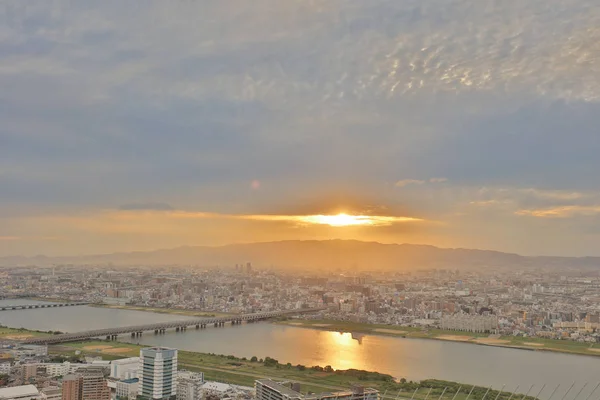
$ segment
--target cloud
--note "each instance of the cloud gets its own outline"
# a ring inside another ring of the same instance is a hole
[[[252,221],[215,215],[297,216],[336,213],[369,214],[365,204],[384,205],[395,211],[375,209],[372,215],[417,215],[428,221],[462,214],[461,220],[430,241],[466,247],[526,246],[511,240],[508,228],[501,237],[486,229],[499,217],[514,232],[548,233],[514,211],[600,205],[594,192],[600,185],[600,144],[597,132],[600,121],[600,12],[595,0],[546,0],[510,1],[498,8],[495,0],[425,0],[419,3],[396,1],[348,1],[258,0],[236,7],[209,0],[174,4],[151,0],[143,7],[84,1],[68,7],[60,2],[0,4],[0,206],[0,218],[11,217],[11,236],[38,236],[38,227],[25,216],[101,212],[106,206],[126,203],[119,218],[107,218],[122,234],[144,232],[143,213],[168,215],[174,208],[206,210],[221,226]],[[73,236],[78,248],[120,246],[108,233],[92,237]],[[84,219],[84,229],[110,232],[107,226]],[[574,223],[570,236],[585,242],[585,236]],[[169,218],[183,225],[199,222],[190,217]],[[399,180],[395,186],[413,189],[393,190],[399,174],[420,178]],[[164,204],[136,203],[137,199],[160,199]],[[210,233],[202,237],[190,235],[188,240],[212,241]],[[162,240],[176,245],[176,235],[163,234]],[[584,251],[564,241],[564,251]],[[389,241],[405,241],[400,233]],[[209,22],[198,25],[198,14]],[[323,207],[322,198],[335,198]],[[470,233],[460,230],[472,223]]]
[[[406,179],[398,181],[395,184],[395,186],[400,187],[404,187],[410,185],[421,185],[425,183],[426,181],[421,180],[409,179]]]
[[[435,184],[438,183],[443,183],[448,181],[448,179],[446,178],[431,178],[427,180],[406,179],[395,182],[395,186],[400,187],[405,187],[411,185],[423,185],[427,183]]]
[[[565,206],[541,209],[525,209],[516,211],[515,214],[521,216],[528,216],[542,218],[567,218],[577,216],[590,216],[600,214],[600,206],[580,206],[572,205],[570,206]]]
[[[119,209],[124,211],[133,210],[147,210],[164,211],[175,210],[170,204],[164,203],[159,203],[151,202],[149,203],[131,203],[120,206]]]
[[[341,213],[335,214],[295,215],[253,214],[228,214],[205,212],[191,212],[178,210],[166,212],[166,215],[176,218],[211,219],[219,219],[242,220],[270,222],[282,222],[289,223],[301,226],[311,225],[348,226],[387,226],[400,223],[425,222],[422,218],[402,216],[362,215],[357,215]]]

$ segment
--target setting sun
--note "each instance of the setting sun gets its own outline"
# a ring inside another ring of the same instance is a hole
[[[334,215],[312,215],[297,217],[300,221],[311,224],[328,225],[334,227],[357,226],[374,226],[389,225],[395,222],[420,221],[418,218],[403,217],[381,216],[357,215],[351,215],[343,213]]]
[[[338,227],[341,226],[368,225],[374,224],[374,220],[372,220],[370,216],[359,215],[355,216],[342,213],[335,215],[316,215],[303,217],[303,220],[310,223],[334,226]]]

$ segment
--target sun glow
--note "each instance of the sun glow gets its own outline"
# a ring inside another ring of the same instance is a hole
[[[372,226],[389,225],[396,222],[418,221],[418,219],[405,217],[376,216],[360,215],[351,215],[343,213],[335,215],[311,215],[298,217],[299,220],[306,223],[313,224],[328,225],[333,227],[356,226]]]

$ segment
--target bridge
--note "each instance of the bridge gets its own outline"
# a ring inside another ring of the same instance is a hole
[[[80,306],[90,304],[86,302],[71,302],[69,303],[54,303],[32,304],[10,305],[4,305],[0,306],[0,311],[22,310],[29,309],[49,308],[60,307]]]
[[[118,335],[127,334],[131,334],[132,337],[141,336],[143,332],[153,331],[156,334],[162,334],[169,329],[174,329],[177,331],[185,331],[189,327],[194,327],[198,329],[206,328],[209,324],[218,327],[223,327],[227,322],[237,326],[243,322],[254,322],[284,316],[317,312],[327,309],[323,307],[319,308],[298,309],[292,310],[264,312],[250,314],[234,315],[223,317],[191,319],[151,324],[132,326],[117,328],[110,328],[72,333],[67,333],[44,337],[39,337],[27,339],[19,342],[23,344],[53,344],[83,340],[104,337],[109,340],[116,340]]]

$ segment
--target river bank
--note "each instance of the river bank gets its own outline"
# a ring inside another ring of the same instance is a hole
[[[503,347],[522,350],[555,352],[600,357],[600,344],[596,343],[592,344],[563,340],[546,339],[531,337],[497,336],[458,331],[452,331],[436,329],[427,329],[376,324],[358,323],[346,321],[326,320],[310,320],[291,319],[276,321],[277,324],[336,332],[345,332],[408,338],[440,340],[488,346]]]
[[[483,398],[487,388],[431,379],[418,382],[408,382],[394,378],[389,375],[359,370],[334,370],[328,366],[309,366],[287,364],[268,357],[263,360],[256,357],[247,358],[185,351],[180,350],[178,354],[179,365],[181,369],[205,372],[206,379],[253,387],[254,380],[268,378],[299,382],[304,393],[347,389],[357,384],[363,386],[378,389],[386,399],[404,399],[423,400],[430,396],[445,400],[465,400],[472,388],[471,399],[478,400]],[[134,344],[110,341],[87,341],[53,346],[48,349],[51,355],[69,357],[85,355],[100,355],[105,359],[116,359],[138,355],[142,346]],[[491,390],[492,395],[499,400],[507,400],[511,393]],[[535,400],[530,395],[526,400]]]
[[[203,317],[217,317],[233,315],[229,313],[221,313],[217,312],[193,310],[152,307],[128,305],[120,305],[102,304],[97,303],[88,305],[92,307],[114,309],[149,312],[163,314],[167,314],[187,316],[198,317],[202,318]]]

